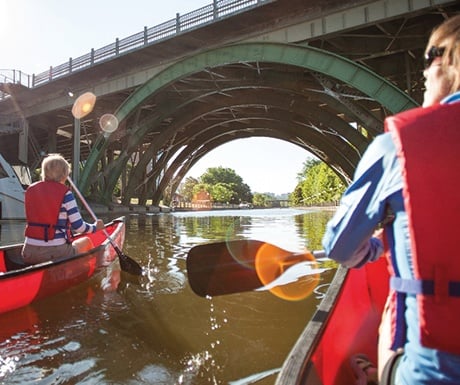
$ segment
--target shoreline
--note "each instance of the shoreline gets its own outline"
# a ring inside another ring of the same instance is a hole
[[[201,208],[194,209],[192,208],[188,209],[182,208],[174,208],[167,206],[150,206],[132,205],[128,206],[118,205],[112,205],[108,206],[99,204],[89,204],[95,213],[100,215],[115,214],[154,214],[178,212],[211,211],[209,212],[227,210],[240,211],[242,210],[247,211],[259,209],[261,210],[280,209],[290,209],[309,210],[336,211],[338,206],[334,205],[307,206],[273,207],[256,207],[249,209],[244,209],[232,207],[221,207],[205,209]],[[84,213],[88,213],[84,208],[80,209]]]

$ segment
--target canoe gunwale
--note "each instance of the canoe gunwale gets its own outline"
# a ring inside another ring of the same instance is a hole
[[[342,266],[339,266],[329,287],[324,298],[322,300],[313,316],[297,340],[284,362],[276,381],[275,385],[283,385],[287,384],[296,385],[304,384],[308,375],[309,368],[313,354],[326,328],[329,319],[342,291],[349,269]]]
[[[67,258],[57,259],[53,261],[48,261],[32,265],[28,265],[21,268],[9,271],[4,273],[0,273],[0,281],[6,279],[22,275],[39,270],[44,270],[69,262],[75,260],[81,259],[89,255],[94,254],[108,247],[105,240],[104,242],[90,250],[83,253],[77,254]],[[22,243],[18,245],[22,247]]]
[[[50,296],[68,289],[87,280],[104,270],[117,261],[117,252],[104,233],[98,232],[90,234],[96,246],[88,251],[67,258],[62,258],[33,265],[21,267],[0,274],[0,292],[3,297],[0,307],[0,314],[26,306],[39,299]],[[106,224],[111,239],[122,247],[124,242],[125,232],[125,217],[120,217]],[[7,263],[1,262],[5,266],[11,268],[17,266],[17,259],[23,244],[16,244],[0,247],[0,252]]]
[[[38,270],[47,269],[58,265],[85,257],[91,254],[95,254],[99,252],[109,246],[109,240],[105,238],[105,240],[95,247],[83,253],[76,254],[72,256],[67,258],[57,259],[53,261],[48,261],[37,264],[24,266],[24,267],[9,271],[0,273],[0,281],[6,279]],[[118,217],[109,222],[104,226],[109,227],[115,227],[114,233],[118,231],[118,223],[125,223],[125,217]],[[15,244],[7,245],[0,247],[0,250],[5,250],[17,248],[22,248],[23,244],[21,243],[17,243]]]
[[[290,384],[295,385],[348,385],[356,381],[356,376],[350,364],[350,358],[357,354],[366,354],[372,362],[377,362],[377,343],[382,314],[388,297],[389,289],[389,273],[387,259],[382,257],[357,269],[347,269],[343,267],[339,267],[326,295],[312,319],[307,325],[288,356],[279,375],[276,385]]]

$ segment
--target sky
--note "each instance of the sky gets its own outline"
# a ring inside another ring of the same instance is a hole
[[[89,53],[92,48],[96,49],[113,43],[117,38],[122,39],[142,31],[144,26],[151,27],[175,18],[176,13],[184,14],[209,4],[213,0],[169,0],[165,1],[143,0],[132,0],[125,2],[117,2],[113,0],[81,0],[72,2],[63,0],[0,0],[0,53],[0,75],[4,70],[13,69],[20,70],[29,75],[46,71],[51,66],[56,66],[67,62],[71,56],[75,58]],[[233,141],[216,148],[201,159],[189,172],[188,176],[199,177],[210,167],[223,167],[233,169],[254,192],[282,194],[292,192],[297,184],[297,175],[302,170],[304,162],[311,156],[307,151],[287,142],[270,138],[250,138]]]

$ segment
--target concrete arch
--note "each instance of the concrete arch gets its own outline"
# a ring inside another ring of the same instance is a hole
[[[245,62],[268,62],[293,65],[333,77],[352,86],[377,101],[392,113],[398,112],[416,106],[417,103],[387,80],[377,75],[368,69],[352,61],[332,53],[311,47],[277,43],[242,43],[210,50],[185,59],[173,64],[152,78],[127,98],[115,113],[121,123],[140,106],[150,96],[159,91],[164,87],[184,77],[210,68]],[[96,170],[97,164],[108,144],[108,138],[100,136],[96,141],[84,167],[79,183],[81,189],[85,190],[89,187],[91,174]],[[130,138],[133,144],[139,143],[148,128],[142,127],[135,131]],[[129,157],[125,157],[117,161],[125,165]],[[107,189],[114,188],[108,184]]]

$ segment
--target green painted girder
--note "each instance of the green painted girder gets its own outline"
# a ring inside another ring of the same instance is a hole
[[[154,205],[160,198],[163,190],[184,162],[188,161],[189,157],[195,157],[197,151],[202,153],[204,147],[207,153],[219,145],[236,139],[244,137],[246,124],[241,123],[232,125],[230,129],[223,127],[218,124],[209,127],[195,136],[194,142],[203,144],[200,146],[188,145],[178,154],[173,153],[174,159],[170,165],[169,160],[165,159],[163,163],[168,164],[168,168],[162,177],[159,185],[153,195],[153,199]],[[348,175],[352,175],[355,166],[358,160],[358,155],[356,152],[354,158],[345,156],[343,144],[336,136],[329,139],[315,130],[310,128],[307,135],[311,144],[315,147],[322,148],[328,153],[329,157],[328,159],[318,153],[312,152],[320,158],[331,163],[336,159],[343,166],[344,172],[339,175],[345,181]],[[258,128],[251,128],[251,132],[246,135],[246,137],[257,136],[262,136],[275,137],[280,139],[289,141],[292,137],[297,137],[299,129],[305,131],[307,127],[302,127],[300,124],[292,123],[282,131],[278,130],[280,123],[286,121],[281,117],[278,122],[274,119],[267,119],[264,117],[259,120],[266,121]],[[189,163],[190,168],[195,162],[195,161]],[[255,127],[251,123],[250,127]]]
[[[305,117],[313,113],[307,109],[309,108],[296,110],[278,110],[275,105],[270,110],[262,114],[254,112],[251,118],[242,118],[243,123],[239,123],[239,119],[227,120],[205,127],[196,127],[190,128],[175,139],[180,143],[175,147],[180,147],[187,138],[194,138],[187,143],[186,150],[193,152],[202,145],[220,135],[239,136],[249,128],[251,132],[260,131],[264,128],[270,128],[267,132],[275,132],[279,127],[284,125],[282,132],[285,132],[283,139],[289,141],[290,137],[294,138],[298,138],[302,137],[306,141],[310,140],[315,142],[315,138],[322,138],[323,147],[326,147],[326,143],[330,142],[331,146],[339,151],[347,160],[347,170],[352,173],[356,164],[359,159],[359,151],[352,146],[344,139],[338,135],[328,136],[329,132],[321,133],[304,122]],[[139,163],[135,168],[137,168],[141,163],[141,167],[144,171],[146,162],[141,160],[152,156],[152,151],[148,151],[155,146],[152,144],[141,156]],[[330,117],[328,111],[315,111],[319,115],[315,118],[321,120],[322,114],[326,122]],[[178,127],[173,124],[168,129],[171,137]],[[129,180],[127,191],[133,191],[135,186],[130,185],[133,181]],[[176,156],[176,151],[171,151],[169,157],[172,158]],[[339,120],[345,125],[347,125],[349,130],[353,130],[345,121]],[[135,174],[140,175],[141,169]],[[232,103],[231,108],[236,107]]]
[[[295,45],[278,43],[241,43],[206,51],[171,65],[148,81],[129,97],[117,111],[116,115],[120,121],[124,119],[146,99],[161,88],[183,77],[209,68],[222,66],[234,63],[249,62],[270,62],[293,65],[322,73],[340,80],[352,86],[377,101],[392,113],[396,113],[417,106],[416,102],[386,79],[374,73],[367,68],[348,59],[327,51],[312,47],[304,47]]]
[[[203,157],[210,151],[224,144],[240,138],[258,136],[266,136],[270,134],[267,132],[261,131],[257,132],[244,134],[235,139],[231,139],[223,137],[219,137],[205,144],[207,146],[195,147],[193,151],[189,151],[187,160],[180,165],[171,183],[171,191],[175,191],[179,188],[180,183],[190,169]],[[329,163],[330,167],[340,169],[340,165],[333,163],[338,160],[333,156],[329,158],[325,157],[321,151],[316,151],[314,146],[310,146],[308,149],[295,142],[290,142],[300,147],[309,151],[323,161]],[[291,139],[283,133],[285,132],[275,131],[271,134],[271,137],[282,140],[287,140]],[[342,173],[338,172],[338,174],[345,184],[349,184],[351,180]],[[153,199],[154,205],[158,203],[161,196],[156,193],[154,193]]]
[[[223,66],[234,63],[249,62],[271,62],[298,66],[312,71],[316,71],[340,80],[354,87],[378,102],[392,113],[396,113],[417,106],[416,102],[386,79],[374,73],[367,68],[348,59],[327,51],[312,47],[299,46],[290,44],[257,42],[255,43],[243,43],[217,48],[203,52],[175,63],[163,70],[130,95],[115,113],[120,122],[124,120],[134,111],[150,96],[173,82],[186,76],[209,68]],[[109,142],[101,135],[97,140],[82,171],[79,185],[82,190],[86,190],[89,184],[91,173],[95,170]],[[137,132],[135,136],[141,140],[143,132]],[[111,177],[116,178],[120,176],[113,173]]]
[[[367,146],[369,142],[346,122],[335,114],[299,97],[292,103],[292,97],[288,98],[284,92],[284,98],[277,92],[264,90],[258,93],[256,98],[248,96],[247,91],[238,89],[231,94],[231,98],[218,95],[212,98],[213,107],[205,113],[213,113],[220,109],[236,109],[240,104],[246,107],[255,106],[259,103],[263,105],[270,105],[272,113],[279,117],[281,113],[286,116],[286,124],[290,119],[302,121],[313,120],[319,126],[329,127],[343,137],[345,141],[352,143],[348,148],[342,150],[344,155],[353,150],[354,145],[361,155]],[[149,162],[163,144],[175,135],[178,130],[187,124],[187,118],[191,122],[205,116],[201,110],[194,105],[187,109],[181,109],[177,119],[173,119],[173,123],[160,133],[141,155],[138,162],[131,170],[128,183],[124,191],[128,200],[139,184]],[[189,138],[198,135],[195,128],[189,128],[181,135]],[[199,131],[207,131],[208,127],[200,127]],[[298,136],[304,137],[305,133],[299,130]],[[190,142],[186,145],[193,148],[194,144]],[[352,153],[351,158],[356,159],[356,153]],[[262,117],[267,118],[269,114],[265,113]],[[221,122],[222,125],[230,122]],[[185,114],[185,118],[181,119]],[[180,140],[180,136],[176,139]]]
[[[172,192],[177,188],[181,179],[193,165],[209,152],[223,144],[242,138],[257,137],[259,136],[276,138],[282,140],[288,140],[291,138],[284,132],[264,128],[250,133],[248,132],[241,134],[236,138],[232,134],[224,135],[218,135],[203,141],[204,145],[200,147],[191,148],[187,146],[168,168],[168,175],[165,174],[156,190],[153,194],[152,200],[154,205],[158,203],[161,198],[163,189],[172,182]],[[332,163],[332,158],[325,158],[322,153],[315,151],[308,149],[320,159],[331,164],[340,170],[340,166]],[[329,150],[331,154],[336,154],[337,158],[340,158],[340,153],[333,145]],[[349,179],[342,173],[338,172],[339,178],[340,176],[345,183],[349,183]],[[313,147],[320,145],[317,138],[312,138],[312,142],[316,143]],[[304,149],[299,143],[293,143]],[[341,160],[344,161],[343,157]]]

